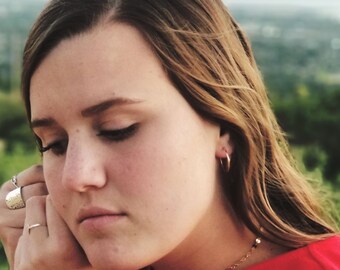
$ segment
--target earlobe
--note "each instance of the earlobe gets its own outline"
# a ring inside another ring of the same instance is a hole
[[[231,156],[233,152],[233,146],[232,142],[230,138],[230,134],[228,133],[226,133],[220,136],[216,151],[216,158],[218,158],[221,164],[222,169],[226,172],[224,173],[228,173],[231,167]],[[225,162],[224,160],[225,158]]]
[[[226,163],[225,161],[224,163],[222,158],[219,158],[221,166],[225,173],[228,173],[231,167],[231,158],[228,152],[225,149],[225,155]]]
[[[222,159],[226,158],[226,154],[228,154],[230,158],[234,150],[234,146],[229,133],[224,133],[224,134],[220,136],[217,144],[216,151],[216,158],[222,158]]]

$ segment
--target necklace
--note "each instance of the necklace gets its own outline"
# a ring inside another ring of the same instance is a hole
[[[238,268],[239,266],[240,265],[248,259],[259,245],[261,244],[261,238],[259,237],[257,237],[254,242],[251,248],[242,258],[232,265],[226,268],[225,270],[233,270]],[[154,269],[150,266],[142,269],[148,270],[152,270]]]
[[[249,258],[261,242],[261,238],[259,237],[257,237],[254,242],[251,248],[242,258],[232,265],[226,268],[225,270],[232,270],[236,269],[244,262]]]

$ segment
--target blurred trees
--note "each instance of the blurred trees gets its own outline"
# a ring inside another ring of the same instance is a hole
[[[268,89],[274,110],[283,129],[287,133],[290,144],[304,148],[303,160],[306,168],[311,170],[317,168],[322,170],[324,177],[340,189],[340,167],[337,163],[340,159],[340,64],[340,20],[329,13],[324,13],[302,7],[287,6],[278,8],[271,4],[248,6],[235,4],[231,10],[251,39],[255,56],[261,70]]]
[[[304,159],[305,165],[311,169],[318,166],[323,166],[323,171],[325,178],[335,183],[340,174],[340,167],[338,164],[340,157],[340,87],[338,91],[320,91],[312,95],[308,95],[308,89],[304,88],[299,88],[296,96],[287,99],[273,98],[273,105],[280,124],[287,134],[290,142],[295,145],[304,145],[307,149]]]
[[[26,150],[34,150],[34,143],[32,137],[31,132],[28,126],[24,107],[22,103],[18,94],[5,95],[0,93],[0,140],[5,142],[3,146],[5,152],[12,152],[18,145],[22,146]]]
[[[20,80],[19,77],[21,69],[21,53],[29,30],[34,20],[38,16],[39,11],[46,2],[46,0],[0,0],[0,91],[9,93],[14,89],[18,88],[20,84]]]

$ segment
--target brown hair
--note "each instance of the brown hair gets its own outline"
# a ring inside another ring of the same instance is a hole
[[[113,22],[121,22],[129,24],[139,29],[151,46],[154,52],[159,58],[172,82],[191,105],[199,114],[218,123],[221,127],[221,132],[229,132],[235,146],[231,168],[224,182],[225,191],[239,217],[254,233],[281,245],[295,248],[326,237],[335,232],[305,179],[294,167],[288,149],[286,141],[271,110],[261,76],[257,68],[248,40],[228,11],[221,0],[52,0],[46,7],[37,20],[29,36],[24,52],[22,79],[22,89],[28,115],[30,119],[30,80],[37,67],[50,51],[61,41],[92,29],[98,25]]]

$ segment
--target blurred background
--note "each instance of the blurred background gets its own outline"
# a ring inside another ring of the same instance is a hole
[[[340,65],[340,2],[336,0],[302,0],[298,1],[294,0],[224,0],[232,13],[251,39],[256,58],[267,86],[273,109],[291,144],[291,149],[301,170],[324,187],[334,204],[334,214],[339,216],[340,202]],[[40,160],[26,122],[23,104],[20,97],[20,79],[22,50],[28,32],[35,18],[47,0],[0,0],[0,184],[19,171]],[[7,269],[4,253],[0,244],[0,270]]]

